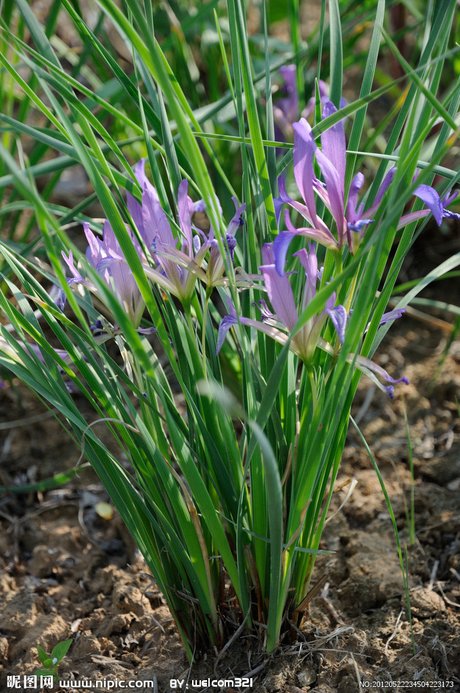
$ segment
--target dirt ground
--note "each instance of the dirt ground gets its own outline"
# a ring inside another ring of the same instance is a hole
[[[7,675],[30,674],[38,667],[37,644],[48,650],[69,636],[74,641],[58,672],[62,678],[135,681],[137,690],[170,691],[170,679],[184,679],[195,691],[218,690],[211,682],[250,675],[255,693],[354,693],[365,682],[408,682],[406,687],[447,687],[460,692],[460,461],[458,441],[458,398],[460,343],[451,340],[442,323],[419,321],[407,315],[392,329],[378,357],[381,364],[410,377],[410,386],[399,385],[393,402],[363,379],[354,412],[378,462],[393,506],[409,570],[412,627],[408,619],[394,535],[379,482],[356,432],[351,430],[322,547],[335,552],[318,560],[315,577],[318,587],[294,643],[284,643],[271,658],[259,654],[253,641],[244,634],[224,653],[212,653],[190,670],[172,621],[158,591],[116,513],[104,520],[98,503],[109,500],[91,470],[86,469],[64,487],[42,493],[3,494],[0,503],[0,691],[6,691]],[[34,482],[76,465],[80,453],[53,418],[14,381],[0,388],[0,486]],[[411,480],[405,414],[408,419],[415,471],[414,496],[415,543],[409,545]],[[408,263],[407,276],[418,276],[422,268],[419,260]],[[433,291],[438,298],[450,294],[446,282]],[[422,265],[439,261],[424,254]]]

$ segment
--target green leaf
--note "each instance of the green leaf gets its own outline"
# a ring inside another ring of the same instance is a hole
[[[52,662],[51,661],[50,656],[44,649],[41,645],[37,645],[37,651],[38,657],[41,663],[45,666],[50,666]]]
[[[54,679],[57,675],[56,669],[54,668],[38,668],[40,669],[36,669],[33,673],[34,675],[40,677],[40,676],[47,677],[51,676]]]
[[[51,659],[57,659],[60,663],[69,650],[73,642],[73,639],[68,639],[58,643],[52,650],[51,655]]]
[[[343,69],[343,57],[342,34],[339,5],[338,0],[329,0],[330,26],[330,98],[337,108],[339,108],[342,95]]]

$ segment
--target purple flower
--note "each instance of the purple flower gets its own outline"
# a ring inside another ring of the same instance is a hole
[[[185,180],[180,184],[178,194],[178,208],[179,226],[182,237],[177,240],[173,234],[169,220],[161,206],[157,192],[145,174],[145,160],[141,160],[134,168],[134,172],[142,192],[142,202],[140,203],[128,193],[127,200],[128,209],[145,244],[150,258],[155,262],[153,267],[146,263],[145,270],[147,275],[161,287],[181,300],[186,300],[193,289],[196,278],[196,274],[191,271],[194,259],[194,253],[191,218],[192,216],[191,201],[187,193],[188,185]]]
[[[383,314],[379,324],[379,326],[386,324],[402,317],[407,310],[404,308],[397,308]]]
[[[275,138],[280,141],[291,137],[292,129],[292,125],[299,115],[299,98],[296,81],[296,65],[287,65],[280,68],[279,72],[282,78],[282,83],[280,91],[282,95],[275,103],[273,110],[275,125]]]
[[[214,286],[221,283],[225,268],[224,260],[220,251],[218,243],[214,236],[212,225],[208,235],[208,242],[211,248],[206,270],[208,286]],[[227,228],[224,243],[224,247],[227,251],[230,259],[233,262],[237,242],[236,237],[237,231],[244,226],[244,213],[246,208],[245,204],[239,204],[237,198],[232,195],[232,201],[235,208],[235,212]]]
[[[433,187],[423,184],[415,188],[414,195],[423,201],[428,209],[414,211],[408,213],[401,217],[398,226],[398,230],[413,222],[426,217],[432,214],[438,226],[440,227],[444,218],[449,218],[460,219],[460,214],[452,211],[446,208],[458,197],[458,191],[446,195],[441,199],[438,193]]]
[[[142,192],[142,202],[130,194],[126,195],[128,209],[144,245],[139,242],[135,234],[131,231],[131,239],[142,262],[146,275],[165,291],[169,292],[182,302],[188,302],[191,298],[198,278],[210,287],[222,282],[225,265],[211,226],[207,235],[193,223],[194,214],[206,211],[203,200],[194,203],[188,194],[188,183],[185,179],[180,183],[178,191],[178,234],[174,233],[170,221],[161,206],[157,192],[145,175],[145,159],[135,164],[134,173]],[[84,230],[88,243],[86,254],[88,261],[117,296],[137,327],[144,311],[144,304],[131,271],[110,225],[106,220],[101,240],[90,229],[88,224],[84,224]],[[236,245],[235,233],[242,226],[245,205],[239,205],[234,198],[235,213],[227,229],[224,244],[232,261]],[[74,261],[73,254],[62,255],[71,274],[67,282],[83,284],[96,291],[92,283],[82,276]]]
[[[279,223],[283,205],[288,205],[296,211],[307,221],[307,225],[299,228],[294,226],[287,211],[284,217],[288,234],[305,236],[329,248],[338,249],[347,244],[353,253],[356,249],[367,227],[371,222],[395,176],[396,168],[392,168],[388,171],[381,184],[371,205],[367,209],[364,203],[359,201],[360,192],[364,184],[364,176],[359,171],[353,179],[347,196],[345,189],[346,157],[346,142],[343,118],[321,134],[321,150],[312,137],[312,128],[304,117],[294,124],[294,148],[293,153],[294,177],[302,202],[295,201],[286,192],[285,177],[279,177],[279,196],[274,202]],[[448,195],[441,199],[436,190],[428,185],[419,185],[413,194],[422,200],[429,209],[410,213],[402,217],[399,224],[399,228],[432,213],[439,227],[444,217],[460,219],[460,215],[447,209],[458,193]],[[317,213],[316,198],[320,199],[329,211],[334,223],[330,229]],[[337,110],[329,98],[322,98],[323,118],[331,117]],[[321,181],[315,174],[314,165],[315,159],[321,173]],[[283,242],[288,243],[287,237]]]
[[[238,324],[247,325],[265,333],[280,343],[285,345],[299,318],[299,312],[290,281],[291,273],[286,273],[284,268],[290,233],[285,232],[278,235],[274,242],[263,246],[262,253],[263,263],[260,267],[264,286],[272,309],[271,312],[264,300],[257,302],[262,316],[260,321],[240,316],[231,302],[227,300],[228,313],[222,319],[218,330],[217,353],[220,351],[230,329]],[[324,310],[310,318],[304,326],[292,337],[291,348],[303,361],[309,362],[317,347],[335,356],[338,348],[320,336],[328,317],[338,337],[339,345],[343,344],[349,315],[343,305],[335,305],[335,293],[327,300]],[[308,250],[304,248],[294,253],[304,271],[304,281],[299,311],[303,313],[316,295],[322,272],[319,266],[315,250],[312,244]],[[347,360],[358,368],[370,378],[392,398],[395,383],[408,382],[405,376],[395,379],[382,368],[367,358],[349,353]],[[396,309],[382,316],[381,324],[397,319],[404,313],[404,309]]]
[[[414,195],[421,199],[431,212],[438,226],[441,226],[443,218],[451,218],[460,219],[460,214],[451,211],[446,208],[455,200],[458,195],[458,192],[448,195],[441,199],[436,190],[430,186],[423,184],[416,188]]]
[[[179,239],[174,235],[168,218],[161,206],[156,190],[145,175],[145,160],[141,160],[135,167],[134,171],[142,191],[142,204],[128,194],[128,208],[155,265],[145,265],[146,274],[163,289],[171,293],[184,303],[192,297],[197,277],[210,287],[222,280],[224,265],[214,235],[214,231],[211,226],[207,235],[193,223],[194,214],[206,212],[205,203],[201,200],[194,203],[188,194],[188,183],[185,179],[180,183],[178,191],[178,226],[180,233]],[[227,230],[225,241],[232,260],[236,244],[235,235],[242,222],[245,205],[240,205],[233,199],[236,210]]]
[[[130,268],[124,257],[121,249],[111,226],[108,221],[104,222],[102,239],[97,237],[91,230],[89,224],[85,222],[83,226],[88,245],[86,257],[90,264],[114,293],[136,326],[139,325],[145,305]],[[82,277],[75,265],[71,251],[68,256],[62,253],[63,258],[72,275],[68,283],[80,283],[88,286],[91,290],[96,291],[96,287],[89,281]],[[140,249],[134,237],[132,237],[133,242],[139,253]]]
[[[303,235],[331,248],[340,248],[346,243],[353,252],[367,225],[373,222],[372,217],[379,205],[394,176],[394,169],[390,170],[378,190],[374,204],[366,211],[363,204],[358,204],[358,196],[364,182],[364,177],[361,172],[355,176],[350,187],[347,204],[345,204],[346,143],[343,119],[336,123],[321,135],[321,149],[318,148],[311,134],[312,128],[304,118],[294,124],[294,176],[298,190],[303,200],[303,204],[292,200],[286,192],[284,177],[279,178],[279,198],[277,202],[278,219],[282,204],[287,204],[298,212],[308,222],[307,226],[297,229],[293,225],[287,213],[285,217],[286,225],[290,233]],[[317,214],[316,201],[317,196],[331,213],[335,226],[335,235]],[[323,117],[326,118],[334,114],[337,110],[330,100],[323,99]],[[315,158],[321,172],[323,181],[317,178],[314,171],[314,162]]]
[[[65,293],[61,287],[54,285],[51,289],[49,293],[50,298],[53,300],[58,310],[63,312],[66,305],[66,297]]]
[[[409,384],[409,379],[405,376],[396,379],[390,376],[386,370],[374,362],[362,356],[358,356],[356,359],[356,363],[360,370],[365,374],[383,391],[393,400],[394,394],[394,385],[400,383]]]
[[[293,124],[298,119],[300,114],[299,110],[300,106],[296,78],[296,66],[292,64],[280,67],[279,71],[282,81],[279,93],[281,97],[276,100],[273,109],[275,128],[275,137],[277,141],[291,141],[293,130]],[[313,114],[315,107],[316,99],[313,95],[301,115],[307,119]],[[319,93],[321,99],[328,97],[328,85],[323,81],[319,79]],[[278,149],[276,153],[282,153],[282,149]]]
[[[264,287],[271,305],[273,312],[269,311],[264,300],[261,307],[262,322],[243,317],[238,317],[233,304],[229,308],[229,313],[222,319],[219,329],[217,344],[217,352],[221,348],[229,329],[238,323],[251,326],[268,334],[281,343],[286,343],[289,334],[297,323],[299,315],[291,285],[289,275],[284,272],[285,249],[282,242],[263,245],[262,253],[264,264],[260,266]],[[303,360],[308,361],[317,347],[322,329],[328,315],[342,342],[346,323],[346,312],[343,306],[334,306],[335,294],[328,299],[324,312],[312,317],[292,339],[292,348]],[[300,310],[304,311],[316,295],[318,281],[320,274],[315,250],[312,245],[308,250],[302,249],[295,254],[304,270],[305,278]]]
[[[347,324],[348,316],[346,310],[343,305],[339,305],[332,308],[327,308],[326,311],[331,320],[336,331],[339,339],[340,343],[343,344],[345,337],[345,329]]]

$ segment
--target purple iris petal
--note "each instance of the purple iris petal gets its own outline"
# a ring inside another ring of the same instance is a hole
[[[146,187],[151,185],[151,184],[145,173],[145,168],[146,160],[147,159],[143,158],[136,163],[133,168],[134,173],[137,180],[142,190]]]
[[[306,204],[309,214],[311,223],[317,227],[316,205],[313,187],[314,172],[313,165],[313,157],[317,147],[311,135],[311,127],[305,119],[301,119],[298,123],[293,123],[294,133],[294,149],[293,153],[294,165],[294,174],[297,186]]]
[[[338,177],[338,191],[343,201],[346,161],[346,143],[343,119],[324,132],[321,136],[322,151],[327,158],[336,170]],[[336,106],[329,100],[324,98],[323,103],[323,119],[337,112]]]
[[[331,309],[326,309],[326,312],[330,318],[337,333],[340,343],[343,344],[345,337],[345,331],[348,317],[346,309],[341,304]]]
[[[338,172],[330,160],[325,155],[322,151],[317,150],[316,157],[321,170],[325,179],[332,214],[336,222],[339,238],[341,243],[343,242],[344,230],[344,201],[342,189],[343,186]]]
[[[72,251],[70,251],[68,256],[65,255],[64,251],[62,251],[61,255],[73,276],[67,280],[68,284],[73,283],[84,283],[84,278],[79,272],[75,265]]]
[[[127,304],[130,313],[134,310],[138,299],[140,297],[136,282],[129,266],[125,260],[116,260],[114,259],[110,266],[110,271],[115,289],[122,302]]]
[[[417,187],[413,194],[420,198],[431,211],[438,226],[441,226],[444,213],[444,207],[439,195],[435,189],[427,185],[424,184]]]
[[[313,224],[310,212],[306,205],[304,205],[299,202],[295,201],[287,194],[285,182],[285,176],[281,175],[278,180],[279,196],[278,200],[279,210],[281,210],[283,204],[288,204],[297,211],[308,221]],[[317,218],[317,220],[321,226],[321,228],[326,228],[322,221]],[[275,210],[278,215],[277,207],[275,202]],[[279,219],[277,216],[277,220],[279,224]]]
[[[205,200],[199,200],[194,203],[193,210],[194,213],[204,213],[206,210],[206,205],[204,201]]]
[[[306,305],[312,300],[316,293],[316,287],[318,279],[318,263],[316,253],[312,245],[308,251],[304,248],[293,254],[298,257],[305,270],[307,283],[307,292],[305,296],[304,304]]]
[[[380,322],[379,326],[383,325],[391,321],[401,318],[404,313],[406,312],[406,308],[398,308],[393,310],[392,310],[383,314]]]
[[[135,197],[129,193],[127,193],[127,204],[128,210],[133,220],[135,225],[142,237],[144,237],[145,233],[143,224],[143,220],[142,207]]]
[[[228,226],[227,231],[227,235],[231,235],[234,236],[240,227],[241,228],[244,224],[244,213],[246,209],[246,203],[239,204],[237,198],[234,196],[232,196],[232,200],[235,207],[235,212]]]
[[[143,239],[150,250],[155,240],[159,239],[162,244],[169,248],[176,248],[176,242],[173,236],[169,222],[165,213],[160,204],[156,190],[147,180],[143,187],[142,208],[142,227]]]
[[[327,298],[325,306],[325,312],[327,313],[328,310],[332,310],[334,308],[336,300],[336,292],[334,292]]]
[[[228,248],[231,260],[233,261],[234,257],[234,253],[237,243],[235,236],[227,232],[226,236],[226,240],[227,248]]]
[[[61,287],[57,286],[53,286],[49,293],[50,298],[53,300],[58,310],[63,311],[65,307],[66,303],[66,297],[65,293]]]
[[[288,196],[286,189],[286,176],[285,174],[281,174],[278,178],[278,185],[279,193],[280,197],[278,199],[283,203],[289,203],[293,200]]]
[[[85,222],[83,224],[83,229],[88,243],[88,247],[86,251],[86,256],[91,265],[95,268],[97,264],[101,259],[107,255],[103,250],[101,242],[90,229],[89,223]]]
[[[191,258],[193,254],[192,224],[193,204],[191,199],[188,195],[188,180],[182,180],[179,186],[178,193],[178,214],[180,227],[185,238],[187,249],[187,253]]]
[[[257,307],[259,308],[263,322],[274,318],[275,317],[268,307],[267,303],[264,299],[260,299],[257,303]]]
[[[460,213],[457,213],[450,210],[444,210],[443,215],[446,218],[452,218],[458,220],[460,220]]]
[[[137,330],[138,333],[142,335],[146,336],[157,333],[157,329],[155,327],[151,326],[152,327],[144,328],[139,327]]]
[[[261,251],[263,263],[265,265],[274,265],[275,259],[273,249],[273,243],[265,243],[262,247]]]
[[[280,276],[276,269],[274,264],[262,265],[260,269],[263,275],[266,289],[272,306],[278,319],[290,330],[293,328],[297,321],[298,317],[293,293],[287,276]]]
[[[129,266],[125,259],[117,239],[109,222],[106,219],[104,223],[102,240],[96,237],[86,222],[83,226],[88,245],[86,256],[88,261],[105,282],[115,293],[129,315],[136,323],[140,320],[144,305],[138,288]],[[135,243],[136,248],[140,254],[140,247]]]
[[[284,201],[280,198],[282,197],[275,197],[274,199],[275,215],[276,221],[278,225],[279,226],[281,214],[284,203]]]
[[[56,296],[55,301],[57,307],[60,311],[64,311],[64,310],[66,303],[66,296],[63,290],[61,288]]]
[[[373,219],[360,219],[353,223],[348,223],[348,229],[356,233],[361,233],[363,229],[374,221]]]
[[[446,218],[452,218],[460,220],[460,213],[454,212],[450,210],[446,209],[458,196],[460,191],[459,190],[449,193],[442,199],[443,211],[443,216]]]
[[[105,220],[103,227],[103,235],[101,247],[104,252],[114,257],[122,258],[123,256],[120,246],[110,223],[108,220]]]
[[[446,209],[447,205],[451,203],[456,198],[458,193],[456,192],[441,199],[436,190],[430,186],[426,185],[420,185],[413,193],[422,200],[432,213],[439,227],[441,226],[443,218],[460,218],[459,214]]]
[[[409,384],[409,379],[405,376],[396,379],[389,375],[387,371],[376,363],[365,357],[359,355],[358,359],[358,363],[365,367],[367,369],[373,374],[379,377],[384,381],[393,385],[401,383]]]
[[[371,207],[367,212],[370,215],[375,213],[379,206],[384,196],[391,184],[393,180],[396,173],[396,168],[392,167],[385,176],[378,190],[374,201]],[[362,214],[364,208],[361,206],[357,214]]]
[[[237,243],[235,236],[237,232],[244,224],[244,214],[246,207],[246,203],[239,204],[236,197],[232,195],[232,199],[235,209],[234,214],[228,225],[226,233],[224,247],[225,245],[232,262],[234,258],[234,254]],[[208,265],[208,270],[210,270],[210,274],[214,279],[218,279],[224,273],[224,264],[220,252],[219,244],[214,237],[214,232],[211,225],[207,238],[204,235],[205,241],[205,247],[211,248],[211,256]]]
[[[220,351],[226,338],[228,332],[230,328],[239,323],[236,316],[232,315],[225,315],[221,321],[218,329],[218,333],[216,349],[216,353],[217,355]]]
[[[297,229],[295,227],[290,220],[289,215],[286,210],[285,219],[286,225],[290,233],[294,235],[301,235],[306,236],[328,247],[336,248],[337,244],[331,233],[328,231],[323,231],[322,229],[302,227]]]
[[[398,379],[391,378],[391,382],[395,384],[400,383],[409,384],[410,381],[409,380],[406,376],[403,376]]]
[[[349,223],[354,223],[358,217],[357,210],[358,194],[362,187],[364,182],[364,175],[360,172],[358,172],[352,181],[348,197],[347,212],[347,219]]]
[[[284,276],[285,272],[284,270],[287,252],[290,244],[295,234],[289,231],[283,231],[277,235],[273,243],[273,251],[275,262],[275,266],[277,271],[280,276]]]
[[[296,65],[287,65],[282,67],[281,67],[279,71],[284,81],[283,90],[287,97],[278,100],[276,104],[277,108],[283,113],[288,123],[292,123],[298,116],[299,106],[299,100],[296,82]]]

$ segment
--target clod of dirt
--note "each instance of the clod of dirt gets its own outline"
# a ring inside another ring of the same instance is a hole
[[[379,607],[387,600],[393,596],[401,594],[402,590],[402,578],[395,550],[391,540],[391,536],[385,535],[381,536],[367,533],[362,532],[354,532],[347,545],[346,552],[348,556],[349,576],[341,586],[338,591],[349,614],[354,615]]]
[[[298,684],[303,688],[309,686],[315,682],[317,677],[316,669],[308,667],[304,667],[298,672],[296,676]]]
[[[418,588],[411,593],[411,606],[413,615],[420,619],[423,618],[429,618],[433,616],[433,614],[445,611],[446,607],[443,598],[432,590],[427,588]]]

